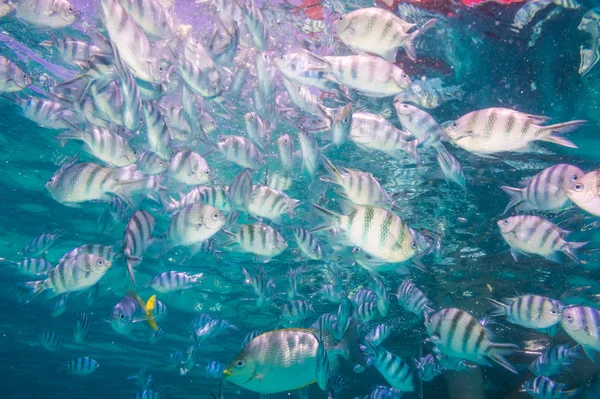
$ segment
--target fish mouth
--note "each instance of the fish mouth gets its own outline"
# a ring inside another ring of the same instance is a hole
[[[231,371],[229,369],[225,369],[223,372],[223,376],[224,375],[228,377],[232,376],[233,375]]]

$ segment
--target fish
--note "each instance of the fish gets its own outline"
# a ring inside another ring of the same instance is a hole
[[[37,331],[38,337],[43,347],[50,352],[54,352],[61,348],[62,343],[60,338],[56,332],[48,331],[45,332]]]
[[[495,308],[491,316],[506,316],[508,322],[520,325],[524,327],[542,330],[550,329],[560,322],[562,318],[562,314],[563,304],[553,299],[535,295],[525,295],[517,297],[505,299],[505,303],[489,298],[488,299]]]
[[[440,365],[432,354],[429,354],[414,361],[416,370],[417,370],[417,375],[420,380],[427,382],[432,381],[434,378],[443,374],[443,370]]]
[[[577,346],[571,348],[569,344],[565,345],[554,345],[548,348],[535,360],[529,365],[529,370],[537,376],[544,376],[549,377],[562,374],[563,370],[574,372],[571,368],[576,358],[577,360],[583,357],[577,353]]]
[[[425,314],[425,326],[429,335],[429,339],[443,354],[486,366],[491,366],[489,359],[517,375],[517,371],[503,356],[513,353],[519,346],[512,344],[502,344],[489,341],[489,331],[470,314],[460,309],[454,308],[445,308],[433,314]]]
[[[95,360],[88,357],[80,357],[82,358],[77,358],[62,366],[65,370],[71,373],[76,375],[83,376],[88,375],[94,372],[98,369],[99,365]]]
[[[194,331],[194,335],[197,342],[201,342],[210,338],[214,338],[218,336],[231,330],[239,330],[236,326],[225,320],[221,319],[213,319],[208,321],[205,325],[199,328]]]
[[[146,211],[141,210],[135,212],[128,221],[123,238],[123,254],[126,260],[128,272],[132,283],[133,288],[135,288],[134,268],[140,264],[145,251],[151,243],[152,235],[155,225],[155,219],[151,214]]]
[[[136,161],[137,169],[144,174],[153,175],[161,174],[167,170],[169,166],[169,162],[165,160],[160,157],[155,153],[150,151],[144,151],[139,154]]]
[[[223,154],[227,159],[243,168],[248,168],[257,171],[264,162],[264,156],[253,143],[244,137],[238,136],[221,136],[222,141],[216,143],[217,150]]]
[[[447,124],[444,129],[444,133],[459,147],[476,155],[487,155],[505,152],[531,152],[530,144],[536,141],[544,141],[571,148],[578,148],[575,144],[561,135],[571,132],[586,124],[585,120],[577,120],[551,125],[541,125],[548,121],[548,117],[532,115],[505,108],[488,108],[471,112]]]
[[[321,329],[319,333],[317,352],[316,355],[316,377],[315,377],[317,384],[321,390],[326,390],[329,384],[330,366],[328,355],[325,347],[325,343],[323,339],[323,330]]]
[[[151,296],[146,303],[133,291],[129,291],[112,309],[110,319],[110,323],[113,330],[128,337],[133,340],[137,340],[133,333],[134,324],[145,320],[150,326],[153,331],[159,331],[153,311],[157,302],[156,295]]]
[[[57,317],[61,315],[66,311],[68,303],[68,293],[66,293],[59,297],[59,298],[54,307],[50,313],[51,317]]]
[[[389,384],[396,389],[403,392],[411,392],[415,391],[414,376],[410,366],[402,359],[396,355],[382,348],[377,348],[367,340],[375,354],[375,360],[373,364],[374,366]]]
[[[14,262],[0,257],[0,262],[7,263],[15,268],[21,274],[26,276],[37,277],[45,277],[54,267],[50,262],[43,258],[28,258],[23,260],[19,262]]]
[[[357,52],[369,53],[379,55],[388,62],[395,63],[398,49],[403,48],[410,59],[416,61],[415,39],[433,27],[438,19],[431,19],[418,29],[408,33],[416,25],[405,21],[394,14],[381,8],[370,7],[356,10],[346,14],[333,24],[340,40]]]
[[[270,133],[265,123],[260,116],[253,112],[248,112],[244,117],[245,124],[248,135],[251,140],[262,149],[269,147],[270,143]]]
[[[60,230],[57,234],[43,233],[38,236],[34,238],[24,247],[23,251],[25,255],[33,258],[37,256],[44,255],[54,244],[61,236],[63,230]]]
[[[565,193],[568,199],[580,208],[593,215],[600,216],[600,209],[599,192],[597,186],[597,181],[599,180],[600,170],[595,170],[584,174],[586,175],[580,177],[569,185]]]
[[[578,263],[580,263],[575,251],[579,248],[585,246],[588,242],[568,242],[564,240],[570,232],[560,228],[546,219],[536,216],[515,216],[500,220],[497,223],[503,238],[510,245],[513,258],[517,261],[519,254],[536,254],[554,262],[561,262],[561,253]]]
[[[46,279],[41,281],[35,288],[34,293],[34,297],[44,292],[48,293],[51,298],[65,293],[81,291],[96,284],[112,266],[112,262],[95,255],[84,254],[73,257],[58,265],[53,269],[48,272]]]
[[[232,209],[229,197],[229,187],[225,186],[200,186],[196,187],[186,194],[180,193],[180,197],[179,202],[170,196],[169,202],[164,204],[167,211],[172,211],[177,210],[194,203],[206,204],[214,207],[222,212],[231,212]]]
[[[89,323],[87,314],[85,312],[79,311],[78,318],[75,325],[74,332],[74,341],[79,344],[83,344],[89,333]]]
[[[166,236],[167,240],[171,246],[189,246],[193,255],[198,251],[204,241],[208,240],[222,228],[225,224],[226,220],[222,213],[217,209],[209,205],[195,203],[186,206],[174,215],[170,223]]]
[[[233,360],[223,372],[225,380],[251,391],[265,394],[282,392],[299,389],[316,382],[317,356],[320,341],[315,337],[316,331],[308,329],[280,329],[263,334],[255,338],[247,344],[237,357]],[[323,333],[323,340],[328,357],[333,360],[338,355],[353,361],[364,364],[363,358],[358,346],[358,340],[356,336],[355,326],[351,326],[338,345],[333,346],[331,338]],[[268,371],[273,369],[279,370],[276,375]]]
[[[567,189],[586,174],[578,167],[567,164],[558,164],[550,167],[537,174],[527,181],[525,188],[515,188],[502,185],[501,189],[510,196],[510,200],[504,212],[505,213],[513,207],[518,205],[517,209],[521,211],[531,210],[552,211],[557,211],[568,207],[571,203],[566,194]]]
[[[265,218],[269,219],[275,223],[281,224],[281,217],[283,214],[294,215],[294,209],[299,205],[299,201],[290,198],[284,193],[265,186],[256,185],[248,197],[246,204],[249,214],[257,218]]]
[[[120,254],[116,253],[112,246],[106,246],[98,244],[85,244],[69,251],[63,255],[59,261],[61,263],[68,259],[72,258],[78,255],[84,254],[88,254],[95,255],[108,260],[112,262],[116,258],[120,257]]]
[[[300,227],[294,227],[293,230],[295,240],[297,244],[303,255],[312,260],[320,260],[323,258],[324,254],[320,244],[317,238],[308,231]]]
[[[222,245],[224,246],[236,244],[236,250],[255,254],[261,260],[266,261],[281,254],[288,246],[287,242],[278,231],[267,225],[257,223],[255,224],[249,224],[241,226],[239,230],[235,234],[224,230],[224,232],[230,236],[230,240]]]
[[[210,181],[211,171],[205,159],[197,153],[192,151],[178,151],[172,155],[167,172],[169,177],[176,182],[188,185],[196,185],[205,184]]]
[[[157,39],[169,39],[174,37],[176,33],[170,13],[167,10],[159,1],[151,0],[138,1],[130,0],[119,0],[120,4],[135,21],[144,32],[150,37]]]
[[[14,63],[7,58],[0,56],[0,92],[17,92],[26,88],[32,84],[31,78],[20,68]]]
[[[290,172],[294,171],[294,166],[296,154],[294,150],[294,142],[289,134],[281,135],[277,140],[277,144],[279,159],[282,167],[285,171]]]
[[[365,337],[365,339],[369,342],[375,347],[381,346],[385,340],[387,340],[391,335],[393,328],[390,324],[385,323],[381,323],[374,327],[369,331]]]
[[[151,102],[145,101],[142,104],[142,110],[144,118],[144,124],[146,128],[149,149],[162,159],[168,162],[171,158],[171,150],[172,142],[168,127],[163,117],[157,108]]]
[[[566,384],[560,384],[555,382],[544,376],[539,376],[532,380],[528,380],[523,386],[523,391],[527,393],[536,399],[549,398],[572,398],[579,394],[579,389],[574,389],[568,390]]]
[[[249,196],[253,189],[252,178],[252,171],[249,169],[245,169],[237,175],[232,181],[229,187],[228,194],[230,200],[233,208],[238,208],[245,209]]]
[[[207,364],[205,371],[205,376],[212,379],[217,379],[221,378],[222,373],[224,369],[224,367],[220,362],[216,361],[212,361]]]
[[[402,219],[392,212],[386,209],[378,207],[357,205],[355,204],[349,205],[349,212],[345,215],[338,214],[314,204],[313,208],[323,217],[327,220],[324,224],[318,226],[312,231],[317,231],[334,227],[340,228],[346,232],[348,241],[364,250],[367,254],[390,263],[405,262],[417,254],[417,245],[408,227]]]
[[[562,328],[576,343],[580,345],[588,358],[596,363],[596,351],[600,351],[600,345],[598,321],[600,318],[600,311],[594,308],[582,306],[576,306],[574,307],[568,307],[563,310],[563,316],[560,322]]]
[[[192,288],[200,283],[203,273],[200,273],[192,275],[182,272],[168,271],[169,272],[164,272],[156,276],[149,282],[148,286],[158,293],[166,293],[188,289]]]
[[[302,168],[310,175],[311,179],[314,179],[319,165],[320,153],[320,149],[317,141],[314,135],[307,131],[301,131],[298,135],[301,150],[300,148],[302,159]]]
[[[22,0],[15,3],[16,18],[34,27],[55,29],[67,27],[77,21],[80,14],[67,0]]]

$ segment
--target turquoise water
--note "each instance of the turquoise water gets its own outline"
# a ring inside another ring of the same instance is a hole
[[[511,107],[533,114],[551,116],[555,122],[584,119],[590,123],[567,136],[580,148],[571,149],[544,142],[535,153],[506,153],[495,159],[479,157],[447,144],[465,172],[467,191],[445,182],[431,150],[422,150],[423,164],[359,149],[351,142],[325,152],[335,164],[371,172],[389,193],[401,193],[396,212],[412,228],[429,232],[439,239],[441,250],[422,258],[426,272],[410,268],[411,277],[437,308],[457,307],[481,319],[492,311],[485,297],[502,298],[531,293],[562,300],[566,304],[597,307],[598,219],[574,206],[558,213],[526,212],[543,216],[573,233],[568,241],[591,241],[580,253],[581,264],[566,262],[555,264],[535,255],[514,261],[496,225],[509,199],[499,186],[511,186],[553,164],[570,163],[587,172],[597,168],[600,151],[597,141],[600,90],[597,68],[582,77],[578,74],[579,46],[590,38],[576,28],[583,14],[595,5],[590,2],[575,10],[565,10],[546,24],[535,46],[527,48],[534,22],[517,34],[508,29],[519,5],[486,4],[472,10],[456,4],[453,15],[440,14],[445,30],[433,30],[418,41],[417,52],[423,61],[413,64],[402,53],[398,60],[414,81],[423,76],[442,79],[445,86],[458,85],[465,94],[462,100],[448,102],[427,111],[441,123],[485,107]],[[51,318],[56,299],[41,295],[28,303],[17,302],[15,283],[31,280],[8,266],[1,269],[0,398],[81,398],[132,397],[141,390],[129,377],[148,365],[156,390],[171,398],[207,398],[219,392],[220,378],[208,378],[205,369],[210,360],[227,366],[240,351],[243,339],[252,329],[272,330],[280,327],[281,306],[286,303],[287,270],[301,266],[307,267],[297,289],[315,308],[303,322],[293,327],[308,327],[323,313],[336,313],[338,306],[311,296],[328,280],[326,265],[333,263],[348,279],[349,295],[371,284],[368,272],[352,262],[349,253],[338,254],[324,244],[325,260],[311,261],[302,256],[292,236],[291,226],[313,227],[320,223],[310,204],[326,201],[330,208],[338,197],[330,184],[309,177],[296,162],[293,184],[286,194],[301,201],[294,217],[284,216],[281,226],[274,224],[289,244],[285,252],[264,264],[251,255],[218,246],[228,238],[220,232],[216,240],[220,258],[201,252],[188,260],[184,249],[149,251],[136,269],[137,294],[147,300],[153,293],[169,310],[157,323],[166,333],[156,344],[147,342],[153,330],[144,322],[136,323],[137,342],[115,332],[109,322],[112,309],[131,288],[124,261],[118,258],[99,284],[99,297],[90,305],[87,291],[71,293],[64,314]],[[63,232],[44,257],[55,265],[65,252],[84,244],[111,245],[120,250],[127,220],[116,220],[104,231],[98,228],[98,218],[108,205],[90,201],[71,208],[54,201],[44,186],[66,158],[79,153],[80,160],[99,162],[76,142],[61,148],[54,138],[58,131],[46,129],[25,118],[10,94],[0,100],[0,164],[0,256],[16,262],[24,258],[23,249],[38,234]],[[514,343],[523,350],[507,358],[519,372],[515,375],[498,366],[476,368],[470,373],[448,372],[430,382],[416,382],[416,392],[403,394],[407,398],[526,398],[519,388],[533,375],[526,368],[547,345],[574,342],[561,330],[555,338],[497,319],[489,325],[497,342]],[[46,29],[34,28],[10,16],[3,20],[0,55],[12,60],[31,75],[35,84],[17,95],[23,97],[41,92],[44,73],[59,82],[78,73],[72,63],[62,63],[37,44],[51,38]],[[361,327],[365,330],[382,321],[396,321],[396,327],[384,347],[407,361],[414,372],[413,359],[431,352],[432,344],[423,342],[428,334],[418,318],[402,309],[392,296],[389,314]],[[261,6],[271,33],[272,53],[289,53],[291,42],[308,48],[337,39],[325,32],[302,36],[296,28],[307,20],[295,7],[265,3]],[[202,312],[231,323],[237,328],[201,343],[195,366],[185,375],[167,365],[168,355],[176,351],[186,352],[193,343],[189,323]],[[253,110],[250,88],[257,80],[251,76],[237,101],[207,102],[206,108],[219,126],[209,137],[216,143],[218,135],[246,135],[243,114]],[[573,373],[564,372],[555,380],[580,388],[579,398],[599,398],[598,367],[586,359],[577,359]],[[240,266],[250,270],[261,265],[271,279],[277,277],[275,305],[257,310],[251,286],[245,284]],[[203,40],[210,31],[214,8],[210,3],[179,1],[174,10],[180,23],[189,23]],[[367,396],[376,385],[388,385],[373,366],[363,373],[353,373],[351,364],[343,363],[340,372],[350,383],[337,397],[342,399]],[[203,274],[202,284],[173,294],[157,293],[146,285],[156,275],[169,270]],[[217,184],[228,184],[243,169],[204,146],[181,145],[205,155]],[[355,111],[378,113],[399,127],[391,97],[376,99],[351,94]],[[90,21],[97,22],[92,5],[80,0],[73,7],[83,11],[81,22],[55,31],[60,35],[85,37]],[[61,365],[84,355],[98,361],[100,368],[86,377],[61,371]],[[171,215],[163,210],[161,204],[145,198],[136,208],[146,210],[156,217],[155,237],[167,231]],[[292,135],[298,150],[297,128],[282,117],[285,106],[280,104],[270,152],[275,154],[275,139],[285,133]],[[73,341],[73,330],[80,310],[88,314],[90,328],[88,338],[80,344]],[[63,346],[53,353],[43,348],[36,330],[56,332]],[[254,397],[260,395],[225,381],[222,388],[223,398]],[[393,272],[382,273],[388,292],[394,294],[406,275]],[[370,4],[326,3],[341,14]],[[319,398],[328,395],[313,384],[308,389],[310,397]],[[254,184],[264,184],[264,166],[252,176]],[[265,157],[269,171],[279,168],[276,156]],[[343,105],[340,100],[322,99],[330,107]],[[275,93],[286,92],[278,75]],[[322,148],[328,143],[325,133],[317,137]],[[331,43],[327,54],[338,54],[339,48]],[[130,141],[139,146],[144,137],[134,136]],[[169,195],[177,197],[178,188],[170,187]],[[170,104],[174,96],[164,96],[164,104]],[[271,397],[296,396],[285,392]],[[254,221],[243,214],[242,221]]]

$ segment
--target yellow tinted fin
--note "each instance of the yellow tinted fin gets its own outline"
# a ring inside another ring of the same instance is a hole
[[[158,331],[158,327],[156,321],[155,321],[153,313],[152,313],[156,303],[156,295],[152,295],[148,300],[144,308],[146,316],[148,320],[149,325],[151,326],[154,331]]]

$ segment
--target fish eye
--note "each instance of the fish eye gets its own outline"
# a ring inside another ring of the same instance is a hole
[[[48,183],[52,183],[53,182],[53,178],[50,178],[48,181]]]
[[[411,247],[412,249],[416,249],[417,247],[416,241],[413,240],[411,243]]]
[[[218,213],[214,213],[213,215],[213,219],[219,219],[219,217],[220,217]]]
[[[100,266],[104,265],[104,261],[102,259],[98,259],[100,260],[97,260],[96,265]]]
[[[210,170],[206,169],[208,170],[205,170],[205,174],[208,175],[210,174]]]
[[[568,321],[573,321],[573,316],[571,315],[567,315],[566,317]]]
[[[163,161],[159,161],[158,163],[161,167],[162,165],[163,167],[164,163]]]
[[[236,366],[239,367],[243,367],[245,363],[244,361],[240,360],[236,362]]]
[[[68,12],[72,13],[74,11],[72,7],[69,7],[68,10]]]
[[[573,186],[573,190],[578,192],[582,191],[584,187],[583,184],[577,184]]]
[[[125,319],[125,316],[122,312],[119,317],[122,321],[123,320]]]
[[[457,128],[458,127],[458,123],[456,122],[452,124],[452,128]]]
[[[576,181],[578,178],[578,176],[574,175],[571,180],[574,181]]]
[[[296,69],[296,64],[294,63],[292,63],[291,66],[292,71],[295,71]]]
[[[555,309],[552,309],[550,312],[551,315],[557,315],[558,313],[559,312]]]
[[[138,155],[138,152],[135,150],[133,150],[133,154],[136,155]]]
[[[506,219],[502,221],[503,223],[503,224],[507,225],[509,223],[508,219]]]

